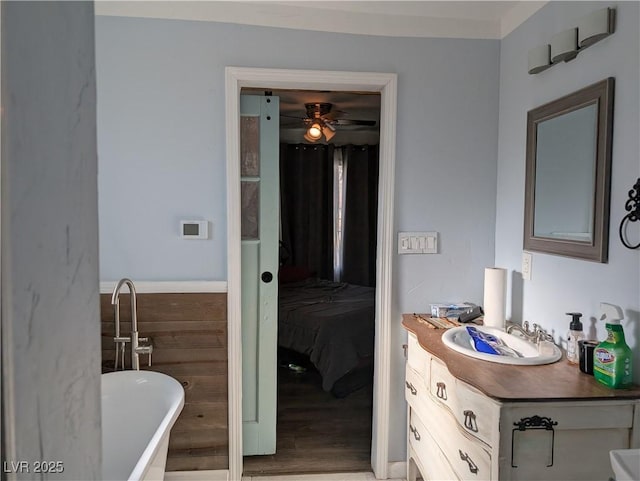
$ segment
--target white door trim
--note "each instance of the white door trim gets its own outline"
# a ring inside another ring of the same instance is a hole
[[[240,481],[243,469],[242,446],[242,403],[241,286],[240,181],[240,92],[242,87],[290,89],[381,92],[380,157],[378,199],[376,312],[375,327],[375,350],[371,463],[377,479],[388,478],[388,451],[390,378],[392,265],[394,241],[393,228],[393,214],[397,101],[397,75],[389,73],[350,72],[227,67],[225,71],[227,180],[228,330],[229,420],[229,480]]]

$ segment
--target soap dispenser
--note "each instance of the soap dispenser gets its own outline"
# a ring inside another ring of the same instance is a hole
[[[567,360],[572,364],[579,364],[579,347],[578,342],[584,339],[583,326],[580,320],[582,313],[576,312],[565,313],[572,317],[572,318],[567,336]]]

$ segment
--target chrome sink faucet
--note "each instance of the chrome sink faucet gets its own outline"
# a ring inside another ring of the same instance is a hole
[[[143,338],[139,337],[137,323],[137,303],[135,286],[131,280],[127,278],[123,278],[117,284],[112,294],[111,303],[114,307],[115,336],[114,341],[116,346],[114,370],[118,370],[119,358],[121,362],[121,368],[124,370],[126,343],[131,341],[131,368],[138,371],[140,367],[139,358],[140,354],[148,354],[148,365],[151,366],[151,355],[153,350],[153,346],[148,338]],[[126,284],[130,293],[131,325],[130,337],[125,337],[121,336],[120,327],[120,320],[119,299],[122,288]],[[140,345],[141,341],[146,344]]]
[[[514,323],[508,322],[506,328],[506,333],[511,334],[514,330],[520,333],[523,337],[531,342],[538,344],[542,341],[549,341],[553,342],[553,337],[550,335],[536,323],[533,324],[533,329],[529,331],[529,322],[524,320],[523,326]]]

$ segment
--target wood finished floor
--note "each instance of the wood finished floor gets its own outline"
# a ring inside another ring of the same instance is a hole
[[[274,455],[244,457],[244,476],[253,476],[319,473],[363,472],[371,470],[370,458],[372,406],[372,385],[366,386],[341,399],[337,399],[333,395],[322,390],[320,374],[311,369],[304,373],[295,373],[281,366],[278,371],[279,376],[277,422],[277,447]]]

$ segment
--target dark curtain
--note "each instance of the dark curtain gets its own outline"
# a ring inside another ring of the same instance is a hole
[[[290,265],[307,267],[313,275],[326,279],[333,279],[333,145],[282,144],[280,150],[281,216],[282,233],[281,262]]]
[[[378,145],[366,146],[358,146],[351,145],[343,147],[343,157],[346,161],[346,192],[344,226],[343,267],[342,281],[365,286],[375,286],[376,278],[377,204],[378,186],[379,150]]]

